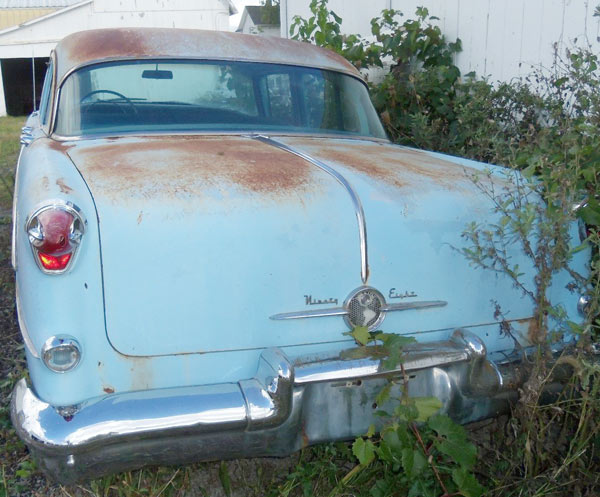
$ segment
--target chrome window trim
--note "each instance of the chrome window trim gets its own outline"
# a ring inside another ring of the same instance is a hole
[[[40,101],[39,115],[40,119],[40,127],[42,128],[49,123],[51,115],[51,100],[53,91],[54,67],[54,62],[52,58],[50,58],[48,64],[47,70],[44,79]]]
[[[48,118],[46,123],[42,127],[46,135],[50,135],[54,127],[55,119],[55,113],[56,105],[58,101],[58,96],[57,91],[58,87],[57,80],[57,65],[56,54],[54,50],[50,53],[50,60],[52,63],[52,78],[50,90],[49,101]]]
[[[203,56],[199,57],[188,55],[171,56],[167,54],[161,56],[153,55],[119,56],[107,57],[81,63],[70,68],[62,77],[58,86],[62,86],[66,79],[73,73],[83,68],[112,62],[149,61],[160,61],[164,62],[172,60],[175,61],[198,61],[217,62],[221,61],[227,63],[252,63],[270,65],[305,68],[332,72],[350,76],[359,81],[368,89],[367,83],[359,72],[348,71],[310,64],[298,64],[282,62],[274,62],[261,60],[252,58],[234,57],[217,57]]]
[[[244,137],[246,138],[261,134],[259,130],[255,132],[235,130],[235,131],[216,130],[212,131],[205,130],[169,131],[126,131],[118,133],[110,132],[68,136],[54,133],[51,137],[54,140],[60,142],[72,142],[112,138],[137,137],[190,136],[227,136]],[[379,143],[392,144],[389,139],[362,135],[349,135],[329,133],[330,134],[322,134],[299,132],[293,132],[280,130],[269,136],[288,137],[300,137],[316,139],[336,139],[364,141]]]
[[[74,219],[78,220],[81,227],[81,232],[78,237],[78,240],[72,239],[74,243],[73,253],[66,267],[61,270],[48,270],[43,267],[37,253],[37,250],[29,239],[29,244],[31,248],[34,259],[38,267],[44,274],[51,275],[57,275],[64,274],[72,268],[78,255],[81,242],[81,236],[86,232],[87,221],[80,208],[71,202],[57,199],[45,203],[39,206],[28,216],[24,227],[28,237],[30,236],[31,223],[33,219],[46,210],[55,209],[60,209],[72,215]]]
[[[361,280],[364,286],[367,283],[369,275],[366,220],[362,204],[356,192],[346,178],[335,169],[323,162],[297,149],[287,145],[266,135],[258,134],[260,135],[251,135],[251,138],[262,142],[288,152],[301,158],[320,168],[338,181],[346,190],[352,201],[354,208],[358,226],[361,264]]]

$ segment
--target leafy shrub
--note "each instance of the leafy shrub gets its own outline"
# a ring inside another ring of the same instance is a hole
[[[426,8],[417,9],[414,19],[400,22],[401,12],[386,10],[371,22],[372,39],[342,34],[340,17],[328,9],[326,0],[311,0],[311,19],[295,18],[291,31],[293,37],[328,47],[347,57],[358,69],[388,65],[390,70],[379,83],[370,83],[372,100],[394,142],[505,165],[522,173],[506,175],[513,180],[513,188],[499,193],[487,188],[484,177],[474,181],[493,202],[501,222],[491,226],[470,225],[463,233],[469,245],[464,253],[475,265],[507,274],[526,297],[532,299],[539,331],[536,348],[525,363],[529,373],[512,417],[500,427],[500,436],[480,447],[486,453],[475,466],[461,466],[462,475],[472,484],[476,473],[489,480],[490,495],[597,495],[600,479],[594,470],[600,462],[600,367],[593,352],[597,349],[600,308],[600,262],[598,257],[600,217],[598,186],[600,175],[600,73],[597,55],[587,48],[574,48],[563,54],[557,52],[551,71],[538,70],[522,80],[493,84],[472,74],[462,76],[452,60],[461,49],[460,39],[448,43]],[[426,481],[429,487],[411,487],[410,495],[476,495],[479,489],[452,475],[452,491],[438,486],[443,480],[420,471],[433,471],[429,463],[440,464],[440,453],[432,457],[417,450],[414,420],[400,402],[400,411],[394,413],[379,438],[358,439],[354,452],[363,467],[376,458],[378,467],[370,495],[404,494],[407,475],[411,483]],[[569,323],[562,309],[553,305],[546,296],[556,274],[566,271],[573,277],[568,289],[575,293],[584,292],[591,297],[584,323]],[[532,287],[523,282],[518,268],[511,265],[504,247],[516,243],[530,259],[536,272]],[[591,248],[594,255],[587,278],[575,273],[570,266],[574,252]],[[578,345],[552,360],[551,342],[566,332],[579,336]],[[573,238],[569,228],[578,217],[590,227],[589,236],[583,244]],[[427,447],[439,449],[439,434],[430,423],[417,431],[428,438]],[[386,439],[400,427],[404,441],[395,457]],[[502,320],[503,309],[498,309],[496,318]],[[555,398],[546,397],[552,389]],[[396,471],[405,470],[401,478]]]

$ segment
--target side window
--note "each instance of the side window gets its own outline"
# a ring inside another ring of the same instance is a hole
[[[50,98],[52,82],[53,64],[51,59],[48,65],[42,89],[40,105],[40,119],[42,125],[46,125],[49,119]]]

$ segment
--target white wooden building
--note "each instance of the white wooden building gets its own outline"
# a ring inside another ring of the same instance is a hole
[[[371,34],[370,20],[378,16],[383,9],[400,10],[404,15],[403,19],[414,18],[417,6],[428,7],[430,14],[440,18],[439,24],[447,39],[451,41],[460,38],[463,44],[463,51],[457,55],[456,63],[463,74],[473,71],[479,76],[488,76],[491,81],[501,80],[506,81],[530,73],[532,68],[542,66],[547,68],[552,67],[555,43],[560,53],[564,54],[564,49],[574,44],[591,46],[596,53],[600,52],[600,18],[593,15],[600,0],[391,0],[329,0],[329,8],[342,18],[342,31],[346,34],[358,33],[365,36]],[[311,14],[309,8],[310,0],[281,0],[281,35],[288,38],[295,14],[307,19]]]
[[[12,114],[23,114],[31,111],[33,106],[33,96],[36,92],[39,99],[39,87],[45,71],[45,63],[52,49],[60,39],[74,32],[90,29],[113,27],[169,27],[220,30],[229,30],[229,16],[238,12],[231,0],[82,0],[45,15],[0,31],[0,61],[2,65],[0,76],[0,115],[6,115],[8,107]],[[30,7],[39,3],[46,5],[53,0],[8,0],[16,7],[21,7],[26,4]]]
[[[246,6],[243,11],[239,25],[236,32],[247,34],[254,34],[262,36],[271,36],[280,37],[280,22],[274,23],[272,19],[265,19],[263,13],[268,7],[260,6]],[[275,16],[276,18],[280,16],[277,6],[276,8]]]

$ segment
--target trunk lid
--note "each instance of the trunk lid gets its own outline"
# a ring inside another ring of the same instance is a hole
[[[339,307],[351,291],[361,286],[359,237],[354,207],[346,190],[329,174],[302,158],[248,137],[175,136],[87,140],[77,143],[68,152],[89,186],[98,212],[101,244],[107,335],[114,347],[126,355],[145,356],[239,350],[342,341],[348,328],[339,316],[281,321],[268,319],[279,313]],[[469,168],[428,154],[383,143],[358,140],[295,138],[286,137],[279,140],[330,165],[347,179],[363,203],[367,227],[371,286],[381,291],[389,303],[440,299],[449,303],[442,308],[387,313],[382,329],[403,334],[485,324],[493,321],[490,300],[513,294],[510,282],[489,273],[472,270],[462,255],[452,248],[461,246],[460,235],[468,222],[489,217],[489,206],[468,176]],[[511,300],[511,319],[530,316],[529,307],[519,298]]]

